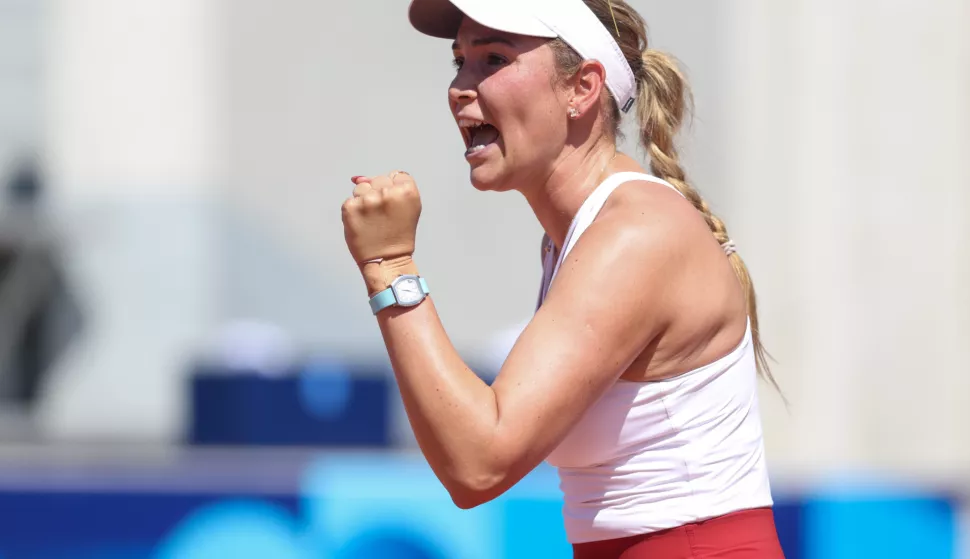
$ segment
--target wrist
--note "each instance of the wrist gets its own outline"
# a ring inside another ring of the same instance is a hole
[[[383,260],[376,262],[369,262],[361,265],[361,272],[368,291],[368,296],[372,296],[389,288],[394,280],[403,275],[418,275],[417,268],[411,256],[407,255]]]

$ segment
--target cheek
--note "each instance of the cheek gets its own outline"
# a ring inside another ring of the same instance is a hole
[[[530,151],[546,151],[542,148],[565,141],[566,122],[561,102],[551,84],[551,78],[512,71],[507,75],[481,84],[480,89],[481,98],[495,122],[500,128],[508,149],[513,149],[517,152]]]

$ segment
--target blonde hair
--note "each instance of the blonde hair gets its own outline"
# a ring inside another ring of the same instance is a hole
[[[583,0],[615,38],[633,71],[638,83],[637,115],[640,126],[640,142],[650,157],[650,168],[652,173],[674,185],[693,205],[702,214],[717,242],[722,245],[731,241],[724,222],[713,214],[708,204],[687,181],[686,174],[680,163],[674,140],[677,132],[692,110],[692,96],[687,80],[672,57],[648,47],[646,24],[641,16],[623,0]],[[745,292],[748,315],[751,325],[757,367],[760,374],[781,392],[770,370],[767,353],[761,342],[755,290],[745,263],[737,251],[727,256]],[[584,60],[559,38],[551,42],[561,76],[573,76],[579,69]],[[615,139],[620,137],[621,111],[610,94],[606,125]]]

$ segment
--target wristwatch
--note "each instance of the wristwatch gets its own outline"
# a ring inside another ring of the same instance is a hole
[[[391,306],[412,307],[421,303],[430,292],[427,283],[424,278],[414,275],[401,275],[392,282],[390,287],[374,295],[370,300],[370,307],[374,315]]]

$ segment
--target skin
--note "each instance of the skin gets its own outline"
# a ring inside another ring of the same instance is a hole
[[[515,345],[491,387],[482,382],[460,358],[443,327],[430,297],[416,307],[385,309],[377,318],[416,438],[428,462],[459,508],[471,508],[501,495],[547,457],[594,402],[617,380],[646,381],[670,377],[710,363],[736,348],[747,328],[744,294],[726,258],[697,211],[670,188],[650,182],[632,182],[618,188],[566,259],[545,301]],[[617,152],[611,134],[602,127],[606,97],[603,66],[588,61],[574,78],[557,80],[553,53],[545,40],[501,33],[465,20],[457,37],[455,52],[459,69],[449,91],[449,104],[456,119],[469,118],[487,121],[500,129],[501,139],[487,155],[469,160],[472,184],[479,190],[521,192],[555,246],[562,246],[571,220],[592,190],[611,173],[644,170],[635,160]],[[369,228],[387,229],[392,216],[420,213],[404,210],[420,206],[417,188],[410,176],[397,174],[357,179],[355,193],[343,206],[349,248],[355,259],[376,249],[354,241]],[[365,277],[373,277],[373,263],[361,265]],[[570,106],[580,111],[577,119],[568,118]],[[408,222],[389,229],[412,230]]]

